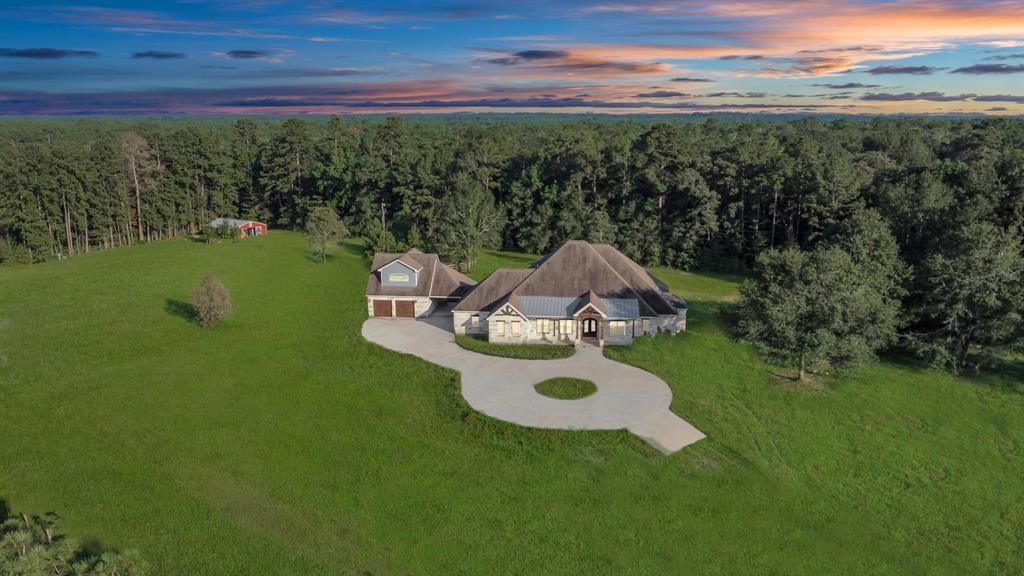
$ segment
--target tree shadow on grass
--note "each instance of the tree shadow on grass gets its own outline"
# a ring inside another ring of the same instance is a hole
[[[171,298],[167,298],[165,301],[165,305],[164,310],[169,314],[185,320],[190,323],[194,323],[196,319],[195,309],[193,308],[192,304],[184,301]]]
[[[347,254],[361,258],[369,262],[366,252],[366,248],[362,242],[354,239],[344,240],[338,242],[338,246]]]
[[[962,376],[971,383],[1009,393],[1024,394],[1024,359],[1005,358],[987,359],[985,364],[977,371],[964,372]]]
[[[315,263],[329,263],[334,261],[338,258],[336,255],[328,253],[323,260],[320,255],[321,254],[307,250],[305,252],[307,261],[308,260]]]
[[[979,359],[979,368],[970,368],[962,370],[957,377],[971,384],[1011,393],[1024,394],[1024,359],[991,356]],[[950,370],[935,366],[906,348],[898,346],[879,352],[879,359],[884,363],[919,374],[931,371],[952,374]]]

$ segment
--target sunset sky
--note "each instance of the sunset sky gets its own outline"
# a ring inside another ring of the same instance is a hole
[[[0,0],[0,114],[267,114],[373,112],[529,111],[627,113],[676,113],[702,111],[893,114],[898,113],[947,113],[1024,114],[1024,2],[851,1],[647,2],[642,0],[595,2],[355,2],[251,0],[247,1],[107,2],[97,3]]]

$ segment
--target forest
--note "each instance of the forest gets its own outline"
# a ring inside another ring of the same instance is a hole
[[[895,249],[899,308],[892,321],[904,337],[924,343],[936,361],[966,367],[966,351],[974,346],[1013,347],[1021,342],[1024,220],[1024,121],[1011,119],[879,118],[869,120],[800,118],[777,122],[707,118],[687,120],[573,118],[503,121],[484,118],[338,117],[321,118],[101,119],[7,120],[0,124],[0,264],[24,264],[200,232],[206,223],[218,216],[255,218],[275,228],[302,228],[315,207],[333,207],[349,231],[366,239],[370,249],[391,250],[407,245],[438,252],[448,261],[468,270],[482,247],[545,253],[569,238],[611,243],[643,264],[741,273],[757,266],[759,256],[786,248],[807,252],[831,245],[851,223],[880,222]]]

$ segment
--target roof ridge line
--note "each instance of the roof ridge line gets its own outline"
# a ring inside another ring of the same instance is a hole
[[[428,288],[428,292],[427,297],[432,298],[434,281],[436,274],[436,266],[439,259],[435,253],[432,261],[431,274],[430,284]]]
[[[528,273],[509,291],[507,295],[509,299],[514,295],[518,296],[516,292],[539,268],[533,268],[531,264],[531,267],[524,268],[524,270],[528,270]],[[549,254],[541,259],[546,262],[547,258],[552,255],[559,250],[561,250],[561,246],[560,248]]]
[[[660,291],[660,288],[654,291],[654,292],[659,299],[667,306],[672,309],[675,309],[675,306],[670,302],[663,296],[662,295]],[[610,244],[607,244],[607,245],[620,254],[626,259],[635,263],[636,262],[624,254],[622,254],[620,250],[619,250],[614,246]],[[640,295],[633,288],[634,293],[636,293],[638,297],[639,298],[654,312],[656,312],[650,305],[646,303]],[[641,270],[646,274],[649,276],[651,276],[652,275],[648,272],[646,267],[641,266]],[[657,286],[657,283],[654,284]]]
[[[633,294],[639,302],[643,302],[643,305],[649,308],[653,312],[657,313],[640,295],[618,272],[594,247],[591,243],[584,241],[584,242],[588,247],[619,279]]]

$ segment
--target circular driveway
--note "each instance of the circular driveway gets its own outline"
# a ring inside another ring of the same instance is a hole
[[[582,347],[570,358],[547,360],[516,360],[480,354],[462,348],[455,343],[453,334],[442,326],[451,318],[440,318],[433,320],[412,321],[369,319],[363,325],[362,334],[368,340],[389,349],[417,356],[432,363],[459,371],[462,375],[462,394],[472,408],[494,418],[530,427],[583,430],[607,430],[626,429],[666,453],[672,453],[703,438],[704,434],[669,410],[673,392],[663,380],[646,371],[605,358],[599,348]],[[554,377],[570,377],[591,380],[597,387],[597,393],[575,401],[544,397],[533,388],[538,383]]]

